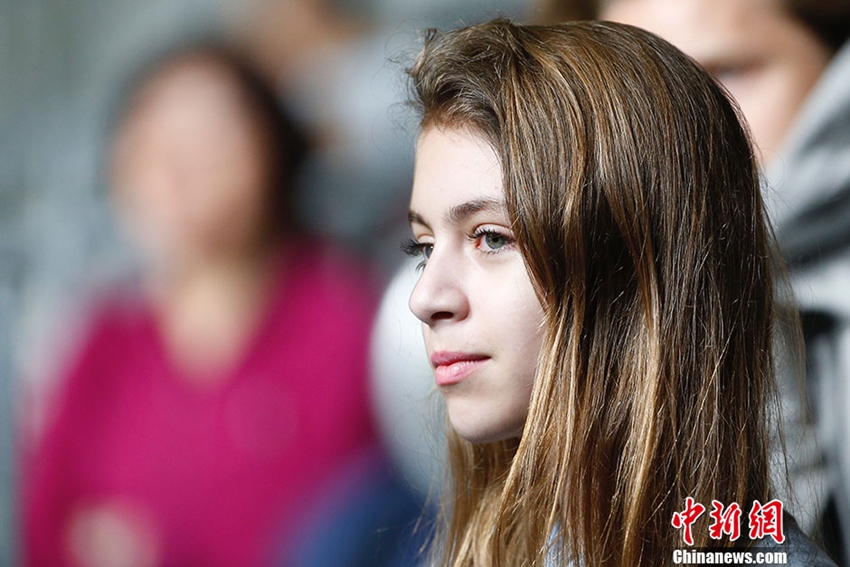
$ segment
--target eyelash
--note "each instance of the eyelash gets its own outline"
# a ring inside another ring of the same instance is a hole
[[[433,252],[433,243],[423,243],[411,238],[407,238],[402,241],[401,246],[402,251],[407,255],[414,258],[422,258],[416,268],[421,270],[425,266],[429,257],[432,252],[426,253],[426,249],[430,247]],[[505,242],[499,249],[481,250],[481,252],[488,255],[501,253],[506,247],[514,244],[515,240],[509,235],[490,229],[481,228],[472,233],[467,235],[467,239],[474,243],[477,243],[487,237],[503,238]]]
[[[407,238],[402,241],[401,246],[402,251],[408,256],[415,258],[421,258],[421,260],[416,267],[417,270],[424,268],[427,261],[427,258],[425,252],[425,248],[434,244],[429,243],[423,243],[411,238]]]
[[[489,254],[496,254],[500,253],[508,246],[514,243],[516,241],[509,235],[492,229],[484,228],[480,228],[466,237],[471,241],[476,243],[487,237],[492,237],[501,238],[505,241],[503,245],[497,249],[486,250],[482,250],[482,253]]]

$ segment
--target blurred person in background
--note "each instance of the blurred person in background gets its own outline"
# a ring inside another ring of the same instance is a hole
[[[795,298],[801,311],[807,354],[807,394],[810,415],[787,414],[786,439],[791,455],[791,476],[802,506],[814,509],[807,528],[820,534],[835,556],[850,565],[847,553],[850,538],[850,342],[850,120],[850,0],[549,0],[542,4],[542,17],[547,20],[600,18],[632,24],[658,34],[691,55],[720,81],[739,103],[760,153],[766,188],[765,197],[782,252],[788,266]],[[816,429],[819,448],[810,443],[805,429]],[[826,497],[811,496],[825,490],[818,485],[825,484]],[[794,396],[793,386],[786,394]]]
[[[305,139],[252,66],[230,49],[210,42],[174,51],[156,60],[133,82],[116,122],[109,158],[111,196],[123,223],[142,256],[141,282],[106,293],[90,318],[87,336],[56,388],[46,426],[21,459],[23,553],[26,564],[34,566],[156,566],[314,565],[331,556],[328,548],[341,550],[350,565],[390,565],[396,532],[383,520],[409,516],[408,499],[387,497],[385,470],[371,418],[367,376],[367,346],[374,305],[372,277],[363,264],[333,251],[301,230],[291,204],[297,176],[307,150]]]

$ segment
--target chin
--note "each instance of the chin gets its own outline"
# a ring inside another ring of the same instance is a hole
[[[456,419],[452,417],[450,411],[450,421],[453,428],[458,435],[467,441],[476,444],[481,444],[492,443],[521,437],[522,433],[522,425],[509,424],[472,420],[460,418]]]

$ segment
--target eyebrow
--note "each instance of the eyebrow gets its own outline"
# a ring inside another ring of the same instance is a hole
[[[502,212],[506,209],[504,201],[496,199],[484,198],[486,199],[476,199],[453,206],[444,217],[445,221],[450,224],[459,224],[477,212],[486,211],[495,211]],[[410,223],[416,223],[430,228],[429,224],[425,221],[422,215],[411,209],[408,214],[408,219]]]

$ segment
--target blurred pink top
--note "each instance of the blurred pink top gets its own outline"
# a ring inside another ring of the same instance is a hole
[[[25,460],[23,475],[24,547],[28,566],[78,565],[74,557],[96,564],[195,566],[265,565],[281,553],[278,547],[297,526],[299,516],[319,494],[319,486],[356,454],[376,443],[370,412],[366,377],[368,337],[373,314],[373,291],[362,269],[315,250],[293,258],[277,285],[266,315],[242,359],[215,385],[196,384],[181,376],[166,354],[150,306],[113,303],[104,308],[73,367],[69,370],[42,445]]]

